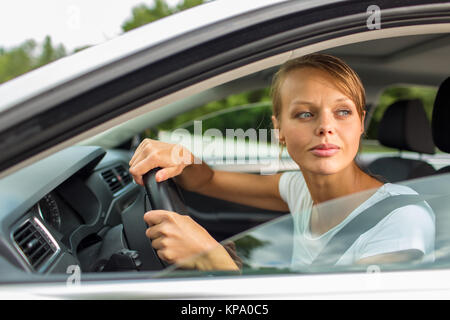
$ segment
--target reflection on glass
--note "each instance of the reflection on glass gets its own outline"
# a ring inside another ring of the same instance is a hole
[[[382,247],[389,242],[389,236],[381,237],[378,243],[371,243],[370,239],[364,242],[365,246],[375,246],[386,255],[375,263],[360,264],[357,257],[353,257],[347,253],[347,257],[343,259],[343,252],[339,248],[348,236],[354,243],[361,239],[366,230],[356,223],[353,228],[349,229],[349,233],[336,233],[334,227],[322,234],[309,233],[311,237],[322,237],[328,233],[333,233],[325,247],[329,247],[329,255],[319,263],[299,265],[296,253],[302,241],[297,236],[295,230],[298,225],[299,217],[312,212],[293,213],[274,220],[237,235],[223,242],[224,247],[231,245],[234,251],[231,255],[240,267],[240,272],[234,274],[259,274],[334,272],[360,271],[365,272],[375,265],[382,270],[395,270],[422,269],[446,267],[450,261],[450,221],[449,217],[450,205],[450,174],[443,174],[434,176],[412,180],[397,184],[412,189],[415,197],[409,199],[401,206],[414,209],[414,205],[430,209],[433,216],[433,228],[432,250],[418,256],[410,255],[405,256],[401,254],[390,255],[388,248]],[[334,217],[337,212],[351,212],[344,221],[349,224],[361,214],[369,212],[363,204],[376,195],[378,190],[369,190],[364,192],[326,202],[314,207],[321,215],[323,219]],[[380,203],[376,210],[388,212],[383,217],[387,217],[395,211],[395,203]],[[404,232],[394,229],[389,229],[384,230],[383,219],[374,224],[387,235],[397,236],[396,232]],[[413,220],[420,218],[411,211],[405,210],[406,215],[410,213],[409,222],[420,226],[422,222]],[[362,252],[368,248],[356,248]],[[414,234],[413,236],[420,237],[424,235]]]

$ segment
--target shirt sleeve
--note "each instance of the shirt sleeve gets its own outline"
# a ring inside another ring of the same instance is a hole
[[[299,178],[303,178],[300,172],[298,171],[287,171],[282,173],[279,182],[279,192],[281,197],[287,204],[292,203],[292,192],[294,191],[301,192],[301,185],[299,185],[300,180],[304,180]]]
[[[279,188],[279,192],[282,199],[287,203],[288,203],[288,194],[290,181],[292,181],[292,175],[290,175],[290,172],[283,172],[280,177],[278,186]]]
[[[291,213],[298,212],[302,212],[306,208],[310,208],[312,201],[305,181],[301,171],[290,171],[282,173],[279,182],[279,192],[281,197],[288,205]]]
[[[391,253],[399,251],[414,249],[420,250],[425,255],[432,254],[434,250],[435,228],[435,223],[434,214],[429,206],[425,205],[410,205],[399,208],[395,210],[370,231],[372,235],[368,237],[366,242],[362,247],[360,259],[381,254]]]

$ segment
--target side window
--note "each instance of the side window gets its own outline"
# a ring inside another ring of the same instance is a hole
[[[146,131],[143,136],[163,141],[182,144],[198,157],[205,161],[212,166],[227,166],[233,170],[252,172],[261,172],[264,167],[275,172],[271,162],[275,159],[279,160],[282,154],[287,159],[289,154],[279,149],[271,118],[272,114],[272,106],[269,87],[264,89],[249,91],[229,96],[221,100],[213,101],[176,116]],[[236,165],[246,165],[238,168]]]
[[[153,128],[148,129],[145,133],[146,137],[157,138],[159,133],[165,131],[172,131],[181,128],[187,129],[192,134],[196,134],[194,125],[194,121],[202,121],[202,135],[209,129],[218,129],[225,135],[227,129],[235,129],[240,128],[244,130],[251,128],[271,128],[271,122],[270,118],[271,112],[271,101],[269,87],[265,89],[250,91],[232,95],[220,100],[210,102],[178,115],[160,124]]]

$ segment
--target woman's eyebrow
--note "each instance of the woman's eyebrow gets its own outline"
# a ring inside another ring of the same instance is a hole
[[[298,100],[294,100],[291,104],[292,105],[304,105],[317,106],[314,103],[307,101]]]
[[[302,105],[317,106],[313,102],[301,100],[295,100],[290,104],[294,106],[297,105]],[[346,97],[342,97],[335,100],[335,104],[336,103],[350,100],[352,100]]]

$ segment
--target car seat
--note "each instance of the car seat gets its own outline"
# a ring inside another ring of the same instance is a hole
[[[420,99],[412,99],[410,100],[400,100],[394,103],[387,108],[380,122],[378,130],[378,141],[384,146],[398,149],[401,151],[411,151],[419,153],[435,154],[435,145],[433,141],[431,127]],[[436,171],[433,166],[422,160],[414,159],[408,159],[398,156],[379,158],[369,164],[367,168],[369,173],[381,176],[390,182],[396,182],[425,176],[434,174]]]
[[[432,133],[433,139],[436,145],[440,150],[450,154],[450,129],[449,125],[450,115],[450,76],[440,85],[435,99],[432,117]],[[450,173],[450,166],[447,166],[440,169],[436,172],[437,174],[446,173]]]
[[[435,223],[436,227],[435,242],[435,256],[436,262],[443,263],[450,263],[450,197],[449,193],[450,187],[450,165],[439,169],[433,177],[429,179],[413,181],[407,185],[411,187],[421,194],[426,194],[436,196],[426,201],[432,208],[435,214]],[[440,86],[435,99],[432,116],[432,135],[435,145],[441,150],[450,154],[450,127],[448,124],[450,120],[450,76]]]

